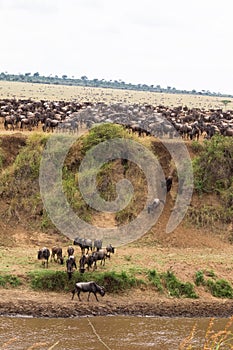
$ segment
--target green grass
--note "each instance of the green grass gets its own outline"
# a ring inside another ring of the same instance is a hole
[[[193,298],[198,298],[198,296],[195,291],[194,289],[194,285],[192,283],[188,282],[185,283],[180,281],[174,274],[174,273],[168,270],[167,272],[162,274],[161,277],[163,282],[169,293],[169,295],[180,298],[180,297]]]
[[[223,279],[219,279],[215,281],[208,279],[206,282],[206,284],[210,291],[213,296],[219,298],[226,298],[233,299],[233,289],[229,282]]]
[[[69,280],[66,271],[58,271],[44,270],[42,271],[35,271],[28,273],[28,275],[30,282],[30,286],[35,290],[62,291],[70,291],[73,289],[75,282],[83,282],[93,280],[98,284],[104,286],[107,292],[111,293],[123,291],[139,285],[143,282],[132,275],[124,271],[117,273],[113,271],[99,272],[86,272],[83,274],[75,271],[73,274],[71,279]]]
[[[149,270],[147,274],[147,276],[152,285],[156,288],[157,291],[162,292],[163,292],[164,289],[161,281],[161,277],[160,274],[158,274],[156,270]]]
[[[175,275],[174,273],[168,270],[168,271],[163,273],[159,273],[155,270],[149,270],[147,273],[147,277],[152,285],[156,288],[156,290],[160,292],[164,292],[167,291],[169,295],[174,297],[181,298],[179,297],[194,298],[198,298],[198,296],[195,291],[194,289],[194,285],[192,283],[188,282],[185,283],[180,281]]]
[[[224,279],[217,279],[217,277],[213,270],[208,270],[206,271],[200,270],[195,273],[195,277],[194,279],[196,286],[206,286],[208,291],[214,296],[218,298],[226,298],[233,299],[233,289],[230,283]],[[205,278],[207,277],[205,276],[209,277],[211,278]]]
[[[0,275],[0,286],[5,287],[3,288],[8,288],[17,287],[21,285],[22,283],[20,279],[16,276],[8,274],[4,275]]]

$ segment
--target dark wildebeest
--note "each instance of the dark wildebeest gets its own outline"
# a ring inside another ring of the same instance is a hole
[[[74,240],[73,244],[76,245],[77,245],[81,248],[82,254],[85,254],[85,249],[87,249],[87,253],[88,253],[90,249],[92,252],[92,241],[89,239],[82,238],[76,237]]]
[[[15,118],[12,116],[6,116],[4,120],[4,126],[5,130],[8,130],[9,129],[9,125],[10,125],[12,130],[14,130],[14,128]]]
[[[109,243],[106,247],[107,257],[109,257],[110,260],[110,256],[111,252],[113,255],[115,252],[115,248],[110,244]]]
[[[97,238],[94,242],[94,249],[95,247],[98,252],[102,247],[102,240],[97,240]]]
[[[93,252],[92,254],[93,258],[94,267],[97,268],[97,261],[99,260],[101,261],[101,265],[105,266],[105,259],[110,257],[108,255],[108,254],[106,249],[101,249],[101,250]]]
[[[52,260],[52,259],[57,262],[60,262],[61,265],[65,264],[64,263],[64,259],[62,253],[62,248],[54,246],[53,248],[52,246],[51,262]],[[55,258],[56,255],[56,260]]]
[[[47,118],[44,123],[42,127],[42,129],[44,132],[48,131],[52,131],[52,133],[57,126],[58,128],[59,123],[61,122],[55,119]]]
[[[76,260],[75,262],[75,257],[73,256],[69,256],[69,257],[66,262],[67,272],[69,280],[71,279],[74,267],[76,269],[77,269]]]
[[[68,257],[74,255],[74,248],[71,246],[70,245],[67,249]]]
[[[85,270],[85,265],[87,265],[87,266],[88,272],[91,267],[92,267],[94,260],[93,255],[87,255],[83,254],[79,261],[80,271],[82,274]]]
[[[45,264],[48,268],[48,262],[50,255],[50,250],[48,248],[44,247],[38,251],[38,259],[41,260],[42,260],[42,264],[45,268]]]
[[[90,297],[90,293],[94,294],[97,301],[99,301],[97,297],[97,293],[98,293],[103,297],[105,294],[105,289],[102,287],[98,285],[93,281],[89,281],[91,282],[79,282],[75,284],[75,287],[73,291],[72,292],[72,301],[76,292],[80,301],[81,301],[80,297],[80,293],[83,292],[89,292],[87,300],[88,302]]]
[[[166,184],[167,192],[170,192],[172,186],[172,182],[173,180],[172,176],[168,176],[167,178],[166,176]]]
[[[172,176],[169,176],[165,178],[165,182],[163,181],[161,181],[161,184],[162,188],[166,187],[166,192],[170,192],[172,185],[173,180]]]

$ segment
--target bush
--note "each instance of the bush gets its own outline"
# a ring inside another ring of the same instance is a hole
[[[225,209],[225,208],[221,206],[215,207],[211,205],[203,205],[201,206],[196,208],[194,207],[190,207],[186,215],[187,219],[194,225],[198,227],[203,227],[208,226],[209,228],[213,227],[217,225],[217,223],[224,223],[226,224],[231,222],[233,211],[233,207],[231,208]]]
[[[208,193],[214,191],[217,193],[223,189],[229,188],[233,182],[233,176],[232,178],[233,168],[233,138],[217,135],[215,135],[211,140],[205,141],[203,150],[200,155],[193,160],[194,178],[194,183],[195,189],[199,192],[206,192]]]
[[[162,274],[162,279],[171,296],[174,296],[179,298],[181,297],[194,298],[198,298],[198,297],[194,290],[194,285],[189,282],[184,283],[178,280],[175,275],[171,271],[167,271],[167,272]]]
[[[126,133],[122,126],[114,124],[109,124],[105,123],[98,126],[93,127],[89,132],[89,134],[83,138],[83,146],[82,150],[83,154],[84,154],[93,147],[100,143],[105,141],[108,140],[116,138],[123,138],[127,135],[128,139],[130,135]]]
[[[17,287],[21,285],[22,284],[20,280],[17,276],[9,275],[3,275],[1,276],[0,277],[0,286],[5,287],[5,288],[9,286],[12,287]]]
[[[98,284],[104,286],[107,292],[117,292],[126,290],[138,285],[139,285],[143,282],[139,280],[123,271],[121,273],[111,272],[86,272],[82,274],[76,271],[73,274],[71,279],[69,280],[66,271],[57,271],[45,270],[41,271],[30,272],[29,275],[31,287],[36,290],[61,291],[70,291],[73,289],[76,282],[84,282],[92,280]]]
[[[206,283],[212,295],[216,297],[223,298],[227,298],[232,299],[233,297],[233,291],[232,287],[229,283],[229,282],[223,279],[222,279],[215,281],[209,279]]]
[[[149,270],[147,274],[147,276],[149,280],[156,289],[157,291],[161,292],[163,291],[163,287],[161,281],[160,276],[157,272],[156,270]]]
[[[55,271],[45,270],[43,271],[38,271],[30,272],[28,275],[30,280],[30,284],[33,289],[38,290],[60,291],[66,291],[70,290],[71,286],[71,281],[68,280],[67,272],[63,271]]]
[[[203,287],[206,283],[205,284],[204,272],[201,270],[200,270],[196,272],[195,275],[195,279],[194,281],[197,286],[203,285]]]

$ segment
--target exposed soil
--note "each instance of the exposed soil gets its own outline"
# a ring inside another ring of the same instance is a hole
[[[102,299],[100,295],[98,303],[92,294],[89,302],[87,302],[87,295],[81,294],[82,302],[78,301],[77,296],[71,301],[71,293],[39,292],[32,291],[25,286],[10,289],[0,287],[0,315],[30,315],[36,317],[69,317],[89,315],[142,315],[180,317],[227,317],[233,315],[233,300],[215,298],[202,287],[198,288],[199,299],[182,299],[172,298],[168,295],[161,295],[154,290],[146,287],[135,289],[119,294],[106,294]],[[208,236],[199,233],[192,242],[194,247],[166,247],[166,240],[158,246],[151,249],[147,248],[139,248],[134,245],[121,247],[117,249],[115,256],[112,256],[112,262],[106,262],[107,268],[118,265],[120,270],[128,264],[126,257],[132,257],[131,265],[135,260],[135,266],[144,266],[148,268],[165,271],[170,268],[182,281],[190,281],[196,271],[200,268],[214,271],[217,275],[232,281],[232,258],[232,247],[223,242],[217,237],[209,237],[210,242],[208,247]],[[9,261],[11,273],[23,277],[25,272],[30,270],[34,263],[38,269],[42,268],[36,260],[36,250],[43,245],[51,246],[55,243],[61,243],[64,247],[68,245],[68,241],[54,234],[34,233],[26,232],[20,227],[8,231],[15,243],[13,247],[0,249],[4,261]],[[26,268],[17,263],[17,259],[21,259],[25,254],[26,241],[27,243],[27,258],[29,263]],[[172,238],[177,240],[175,245],[179,245],[177,241],[182,239],[182,230],[179,230],[178,236]],[[186,230],[183,230],[183,244],[187,244]],[[142,262],[147,249],[149,261]],[[57,265],[52,268],[65,269]],[[192,235],[196,234],[193,229]],[[12,263],[12,256],[15,257]]]
[[[127,294],[110,296],[106,295],[97,302],[93,296],[89,297],[91,301],[87,302],[87,295],[81,295],[82,301],[78,301],[77,296],[71,301],[71,294],[57,293],[44,293],[34,292],[27,290],[11,290],[1,289],[0,315],[28,315],[36,317],[73,317],[91,315],[129,315],[178,317],[228,317],[233,315],[233,301],[229,300],[219,300],[212,298],[198,300],[162,298],[140,290],[132,291]]]

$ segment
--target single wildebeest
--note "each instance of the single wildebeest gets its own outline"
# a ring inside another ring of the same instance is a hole
[[[50,255],[50,250],[48,248],[44,247],[38,251],[38,259],[41,260],[42,260],[42,264],[45,268],[45,264],[48,268],[48,262]]]
[[[173,181],[172,176],[169,176],[165,178],[166,182],[167,193],[168,192],[170,192],[172,185],[172,179]]]
[[[82,272],[82,274],[85,270],[85,265],[87,265],[87,266],[88,272],[91,267],[92,267],[94,260],[93,255],[89,254],[90,255],[86,254],[87,255],[83,254],[79,261],[80,272]]]
[[[6,116],[4,122],[4,126],[5,130],[8,130],[9,129],[9,125],[10,125],[12,130],[14,130],[14,117],[8,116]]]
[[[151,211],[153,211],[158,207],[159,207],[162,202],[164,205],[164,201],[158,198],[155,198],[152,203],[153,204],[148,205],[147,210],[147,211],[150,215]]]
[[[52,259],[57,262],[59,262],[62,266],[64,263],[64,259],[62,255],[62,248],[55,246],[53,248],[52,246],[51,260],[52,262]],[[56,255],[56,260],[55,258]]]
[[[109,257],[110,260],[110,256],[111,252],[113,255],[115,252],[115,248],[110,244],[109,243],[106,247],[107,257]]]
[[[72,301],[76,292],[80,301],[81,301],[80,297],[80,293],[83,292],[87,292],[89,293],[88,296],[87,301],[89,301],[90,293],[93,293],[94,294],[97,301],[99,301],[96,294],[98,293],[103,297],[105,294],[105,289],[102,287],[98,285],[93,281],[89,281],[91,282],[79,282],[75,284],[75,287],[73,291],[72,292]]]
[[[87,249],[87,254],[90,249],[92,252],[92,241],[89,239],[82,238],[76,237],[74,240],[73,244],[76,245],[78,245],[81,249],[83,255],[85,253],[85,249]]]
[[[97,238],[94,242],[94,249],[95,247],[98,252],[102,247],[102,240],[97,240]]]
[[[72,276],[73,270],[74,268],[77,269],[76,260],[75,262],[75,257],[73,256],[69,256],[69,257],[66,261],[66,265],[67,269],[68,279],[70,280]]]
[[[70,245],[67,249],[68,257],[74,255],[74,248],[71,246]]]
[[[108,254],[106,249],[101,249],[101,250],[93,252],[92,254],[93,258],[94,268],[97,268],[97,261],[99,260],[101,261],[101,265],[105,266],[105,259],[110,257],[108,255]]]

